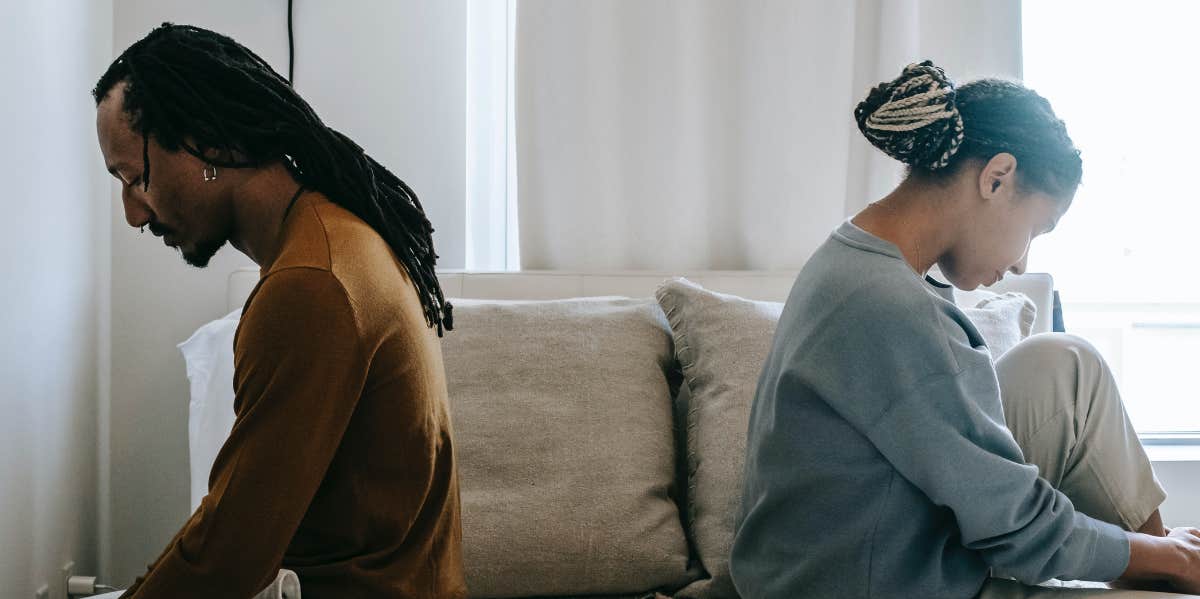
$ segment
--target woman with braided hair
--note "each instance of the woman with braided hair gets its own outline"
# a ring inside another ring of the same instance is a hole
[[[1164,529],[1158,509],[1165,497],[1126,414],[1111,373],[1095,349],[1084,340],[1063,334],[1042,334],[1027,339],[993,361],[978,330],[954,304],[950,286],[925,275],[936,264],[952,286],[969,291],[1025,269],[1030,240],[1053,229],[1070,204],[1083,172],[1079,153],[1046,99],[1015,83],[987,79],[956,86],[930,61],[908,66],[898,78],[875,87],[853,112],[860,129],[873,145],[909,166],[907,175],[896,189],[839,226],[804,266],[787,301],[757,389],[750,419],[742,505],[731,556],[731,575],[742,598],[944,598],[999,597],[1015,583],[989,579],[989,575],[1034,584],[1057,577],[1200,592],[1200,529]]]
[[[150,230],[200,268],[228,241],[260,266],[261,276],[244,307],[234,345],[235,423],[213,466],[206,497],[164,552],[123,596],[139,599],[248,598],[267,587],[283,568],[298,574],[305,596],[355,598],[465,598],[461,552],[460,505],[440,336],[452,327],[451,308],[437,282],[431,226],[412,190],[347,137],[327,126],[285,80],[253,52],[228,37],[201,28],[164,24],[122,52],[95,86],[98,140],[108,169],[119,181],[128,225]]]

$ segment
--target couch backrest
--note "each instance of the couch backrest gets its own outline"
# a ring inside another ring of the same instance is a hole
[[[634,297],[651,297],[661,282],[669,277],[683,276],[707,289],[761,301],[785,301],[797,275],[797,271],[694,271],[690,272],[620,271],[577,272],[571,271],[531,271],[491,272],[456,270],[439,270],[439,278],[446,296],[452,298],[493,299],[561,299],[565,298],[614,295]],[[1028,273],[1021,275],[1011,275],[986,290],[996,292],[1019,291],[1030,297],[1038,307],[1032,333],[1052,331],[1053,281],[1050,275],[1043,273]],[[240,308],[259,279],[258,268],[241,268],[230,274],[227,298],[230,311]],[[978,301],[979,292],[955,292],[959,305],[969,306]]]

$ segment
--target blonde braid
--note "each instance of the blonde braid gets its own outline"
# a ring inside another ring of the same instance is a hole
[[[860,129],[871,143],[889,155],[911,165],[931,170],[937,170],[947,165],[962,142],[964,134],[963,122],[955,103],[956,93],[954,85],[941,69],[926,61],[908,65],[898,79],[878,85],[856,109],[855,113]]]

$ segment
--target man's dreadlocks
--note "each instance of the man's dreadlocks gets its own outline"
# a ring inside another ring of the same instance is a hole
[[[228,37],[202,28],[165,23],[123,52],[100,78],[92,93],[98,105],[117,83],[126,83],[123,111],[129,115],[133,130],[143,136],[143,186],[148,189],[151,173],[148,150],[151,137],[167,151],[183,150],[215,166],[237,168],[257,167],[280,161],[303,186],[319,191],[366,222],[386,240],[407,271],[419,294],[428,326],[436,326],[439,335],[453,328],[451,304],[446,301],[435,273],[436,254],[432,242],[433,229],[414,191],[345,135],[325,125],[288,82],[255,53]]]

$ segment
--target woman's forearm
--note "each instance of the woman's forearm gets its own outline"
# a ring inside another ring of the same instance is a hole
[[[1176,540],[1168,537],[1159,537],[1130,531],[1127,535],[1130,545],[1130,557],[1129,564],[1121,579],[1132,581],[1175,581],[1188,570],[1188,554]]]

